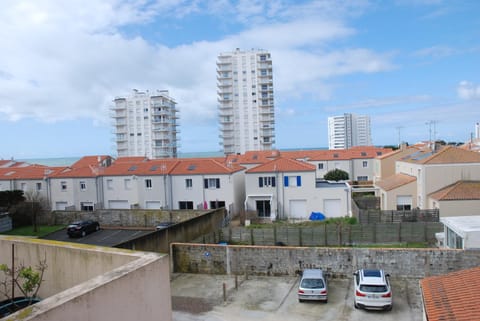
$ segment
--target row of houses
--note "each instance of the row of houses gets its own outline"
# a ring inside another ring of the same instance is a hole
[[[225,207],[233,216],[245,211],[255,211],[259,217],[268,219],[291,218],[306,219],[313,212],[321,212],[330,217],[343,216],[350,214],[351,186],[346,182],[328,182],[323,180],[324,174],[334,169],[341,169],[349,173],[349,177],[357,181],[372,182],[374,175],[374,158],[392,151],[391,149],[372,147],[360,147],[347,150],[265,151],[254,151],[239,155],[209,158],[157,159],[147,159],[143,157],[121,157],[117,159],[105,155],[84,157],[70,166],[50,167],[4,160],[0,162],[0,191],[11,190],[23,190],[28,199],[41,197],[47,200],[53,210],[76,210],[91,211],[97,209],[209,209]]]
[[[245,211],[256,213],[258,217],[268,219],[306,219],[314,212],[320,212],[329,218],[351,215],[352,193],[359,191],[371,191],[380,197],[381,210],[440,209],[440,216],[459,216],[480,214],[480,153],[459,147],[443,146],[416,145],[405,146],[395,151],[387,148],[367,147],[357,147],[345,150],[253,151],[244,154],[210,158],[154,159],[135,157],[86,156],[70,166],[62,167],[49,167],[12,161],[0,161],[0,191],[22,189],[27,197],[40,196],[46,199],[53,210],[76,210],[91,211],[97,209],[211,209],[225,207],[233,216]],[[334,169],[341,169],[349,174],[349,181],[334,182],[323,180],[324,175]]]

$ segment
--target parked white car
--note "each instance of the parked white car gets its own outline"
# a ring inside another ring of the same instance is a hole
[[[393,296],[389,278],[390,276],[380,269],[360,269],[354,273],[354,307],[357,308],[372,309],[391,310],[393,305]]]

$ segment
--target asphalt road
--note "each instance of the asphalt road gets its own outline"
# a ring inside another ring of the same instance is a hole
[[[374,311],[358,310],[353,307],[353,279],[329,279],[329,298],[328,303],[314,302],[299,303],[297,295],[299,277],[253,277],[237,279],[238,286],[235,290],[235,277],[191,274],[174,275],[171,283],[173,314],[173,321],[238,321],[261,320],[274,321],[285,320],[308,321],[331,320],[354,321],[366,320],[371,321],[379,320],[384,321],[422,321],[421,299],[418,280],[397,279],[392,278],[393,297],[394,303],[392,311]],[[223,283],[226,287],[226,301],[223,295]]]

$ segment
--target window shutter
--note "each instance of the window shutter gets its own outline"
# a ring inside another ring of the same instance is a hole
[[[285,176],[284,179],[284,186],[287,187],[288,187],[288,176]]]
[[[207,189],[208,189],[208,179],[204,179],[204,188]]]
[[[272,177],[272,187],[275,187],[276,186],[275,177]]]
[[[216,180],[216,188],[219,189],[220,187],[220,180],[218,177]]]
[[[301,176],[297,176],[297,186],[301,186]]]
[[[262,177],[259,177],[258,184],[259,182],[259,187],[263,187],[263,181]]]

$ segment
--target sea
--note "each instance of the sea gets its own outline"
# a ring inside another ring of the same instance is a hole
[[[58,166],[69,166],[73,164],[82,157],[60,157],[58,158],[41,158],[19,159],[15,161],[30,163],[28,164],[36,164],[53,167]],[[223,157],[224,155],[222,151],[210,152],[187,152],[178,154],[178,158],[198,158],[219,157]],[[329,149],[327,148],[321,147],[319,148],[303,148],[299,149],[295,148],[289,149],[280,149],[280,151],[310,150],[314,150]]]

